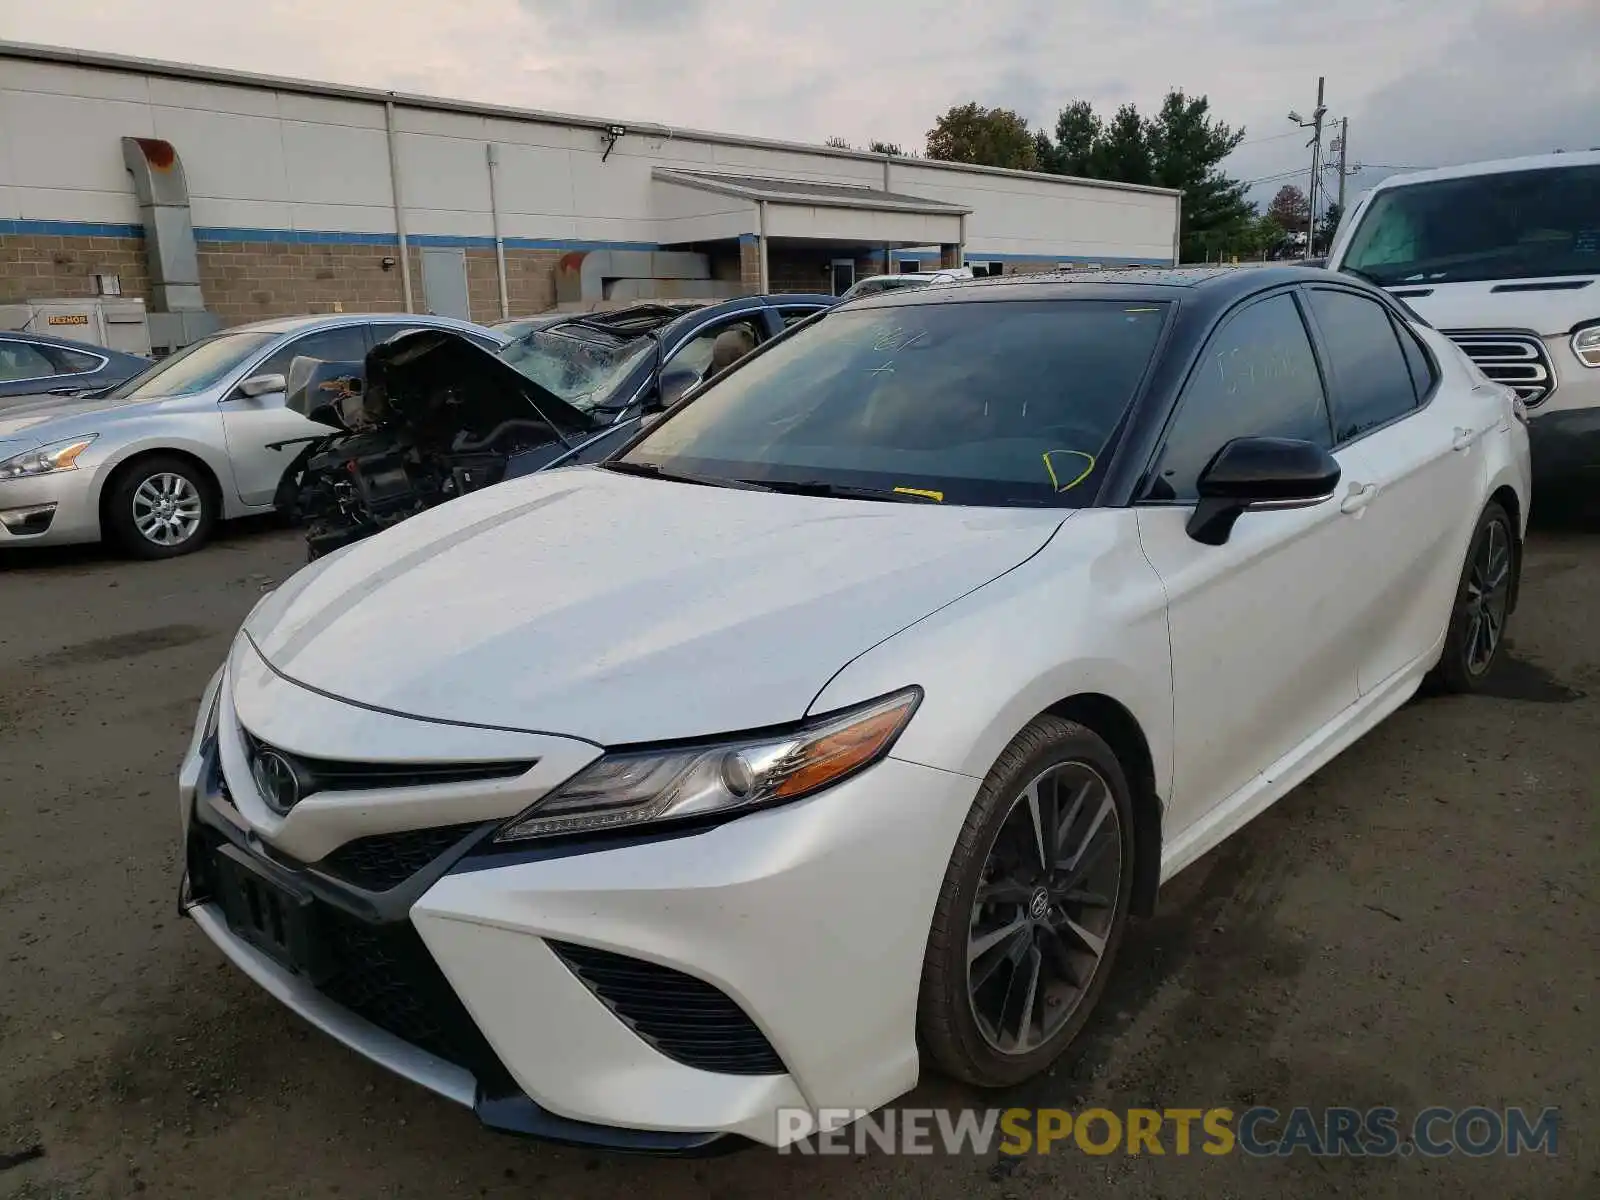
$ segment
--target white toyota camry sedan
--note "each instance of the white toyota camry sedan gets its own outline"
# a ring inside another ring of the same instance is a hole
[[[466,496],[308,566],[257,605],[206,694],[181,774],[185,909],[223,953],[276,998],[355,1051],[465,1106],[492,1128],[628,1149],[691,1153],[729,1136],[782,1145],[823,1110],[871,1111],[906,1091],[931,1067],[978,1086],[1009,1085],[1042,1071],[1073,1042],[1102,993],[1128,919],[1149,912],[1161,883],[1235,831],[1398,708],[1425,680],[1470,691],[1492,671],[1516,597],[1530,480],[1524,412],[1452,344],[1376,288],[1324,270],[1276,269],[1014,278],[899,291],[842,306],[772,342],[666,413],[606,463],[555,470]]]

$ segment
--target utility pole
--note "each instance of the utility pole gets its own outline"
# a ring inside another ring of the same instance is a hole
[[[1338,203],[1341,214],[1345,211],[1346,191],[1346,181],[1348,173],[1348,117],[1340,120],[1340,134],[1338,139],[1339,169]]]
[[[1317,102],[1311,121],[1303,120],[1297,111],[1289,112],[1289,119],[1304,128],[1313,128],[1313,135],[1309,145],[1312,150],[1312,155],[1308,197],[1307,242],[1304,258],[1310,259],[1313,253],[1318,192],[1321,166],[1322,132],[1324,118],[1327,110],[1324,103],[1325,89],[1325,77],[1318,77]]]

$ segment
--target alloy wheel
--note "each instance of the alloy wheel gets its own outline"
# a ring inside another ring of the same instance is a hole
[[[967,949],[968,999],[978,1030],[990,1047],[1003,1055],[1018,1056],[1037,1050],[1064,1028],[1081,1005],[1101,967],[1114,926],[1123,865],[1121,818],[1111,788],[1097,770],[1079,760],[1052,766],[1037,776],[1016,796],[995,834],[974,899]]]
[[[1498,648],[1504,628],[1508,608],[1511,571],[1511,541],[1505,525],[1501,520],[1490,520],[1469,571],[1467,583],[1467,630],[1465,640],[1466,667],[1472,675],[1479,676],[1488,670]]]
[[[179,545],[194,536],[202,522],[204,501],[195,483],[185,476],[172,472],[161,472],[145,479],[134,492],[132,502],[133,522],[139,533],[151,543],[164,547]]]

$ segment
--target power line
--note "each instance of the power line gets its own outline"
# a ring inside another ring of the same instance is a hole
[[[1289,133],[1247,140],[1240,143],[1236,149],[1299,136],[1297,133],[1291,132]]]

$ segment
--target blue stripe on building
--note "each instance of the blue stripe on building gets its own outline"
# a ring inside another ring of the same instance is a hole
[[[395,234],[310,230],[289,230],[240,227],[197,227],[194,231],[197,242],[399,246]],[[139,224],[18,219],[0,219],[0,235],[29,235],[75,237],[144,237],[144,228]],[[1171,259],[1101,256],[997,253],[968,247],[968,261],[1012,263],[1096,263],[1108,266],[1171,266]],[[660,244],[642,241],[608,241],[506,237],[503,242],[507,249],[584,250],[660,250]],[[494,239],[489,236],[410,234],[407,242],[420,247],[494,248]],[[938,251],[890,250],[892,263],[916,262],[930,270],[939,268],[940,258]],[[865,256],[873,261],[883,262],[883,250],[875,250]],[[742,234],[740,244],[754,244],[758,239],[755,234]]]

